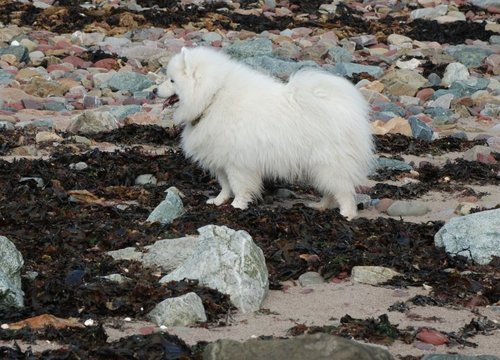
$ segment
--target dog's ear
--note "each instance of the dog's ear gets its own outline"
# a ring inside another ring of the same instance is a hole
[[[184,71],[186,75],[192,75],[192,68],[190,58],[189,49],[185,47],[182,47],[181,52],[181,57]]]

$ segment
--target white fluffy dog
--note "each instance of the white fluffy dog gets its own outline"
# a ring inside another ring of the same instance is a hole
[[[260,197],[264,179],[283,179],[289,181],[304,181],[313,185],[323,196],[320,202],[308,205],[318,209],[333,208],[336,198],[342,215],[349,219],[356,217],[355,188],[365,181],[373,160],[373,144],[368,116],[368,105],[356,87],[346,80],[320,71],[300,70],[285,84],[234,60],[221,52],[205,47],[184,49],[172,58],[167,67],[167,80],[156,89],[158,96],[166,98],[165,107],[179,101],[173,116],[175,124],[183,126],[181,143],[184,153],[216,176],[221,186],[221,190],[217,197],[207,200],[209,204],[221,205],[233,197],[232,206],[244,210],[252,200]]]

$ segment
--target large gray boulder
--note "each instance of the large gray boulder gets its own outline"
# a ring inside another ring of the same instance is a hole
[[[15,307],[24,307],[23,296],[24,294],[21,288],[21,269],[24,263],[22,256],[13,243],[6,237],[0,235],[0,309]]]
[[[315,334],[311,335],[304,335],[289,339],[262,340],[254,339],[242,343],[232,340],[219,340],[208,345],[205,349],[203,356],[203,360],[231,360],[235,359],[244,360],[264,359],[269,360],[301,360],[306,359],[323,360],[350,360],[354,359],[359,360],[388,360],[393,359],[389,352],[381,348],[362,344],[349,340],[327,334]]]
[[[186,326],[193,325],[198,322],[204,322],[208,320],[200,297],[195,292],[191,292],[175,298],[169,298],[157,304],[153,310],[148,314],[148,318],[159,326]]]
[[[488,264],[494,255],[500,257],[500,209],[494,209],[460,217],[453,218],[436,233],[434,239],[436,247],[445,247],[446,252],[452,255],[461,255],[471,258],[476,262],[480,264]]]
[[[233,304],[244,313],[258,310],[266,296],[269,288],[268,275],[263,252],[253,241],[250,235],[244,231],[236,231],[224,226],[208,225],[198,229],[200,236],[194,254],[175,270],[162,278],[159,282],[179,281],[185,279],[197,279],[204,285],[229,295]]]

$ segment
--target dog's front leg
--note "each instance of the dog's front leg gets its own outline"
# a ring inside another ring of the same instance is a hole
[[[217,197],[211,198],[206,201],[207,204],[213,204],[217,206],[219,206],[225,203],[233,196],[227,176],[225,172],[223,171],[217,171],[216,174],[218,181],[221,186],[221,190]]]

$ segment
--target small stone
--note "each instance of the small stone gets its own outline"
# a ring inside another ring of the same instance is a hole
[[[333,47],[328,50],[328,57],[334,61],[336,63],[349,63],[352,61],[353,57],[352,53],[341,47]]]
[[[113,130],[118,128],[118,123],[115,117],[110,113],[105,111],[101,112],[87,110],[82,113],[76,116],[72,119],[72,123],[68,126],[68,132],[83,134],[83,135],[92,134],[109,131]]]
[[[387,210],[387,214],[391,216],[422,216],[428,213],[431,210],[423,203],[415,201],[404,201],[396,200]]]
[[[373,285],[377,285],[388,281],[394,277],[400,275],[399,273],[389,268],[378,266],[353,266],[351,274],[351,280],[356,283],[361,283]]]
[[[412,39],[406,36],[401,35],[397,34],[390,34],[387,38],[388,45],[389,44],[396,45],[400,46],[409,44],[411,48],[412,40]]]
[[[417,72],[413,70],[407,69],[394,69],[387,72],[380,80],[385,86],[387,91],[393,95],[400,96],[404,95],[409,96],[414,96],[419,89],[429,84],[427,80]]]
[[[157,180],[155,176],[152,174],[141,174],[143,175],[139,175],[135,180],[135,185],[143,186],[146,185],[155,185],[157,184]]]
[[[468,79],[470,75],[468,70],[466,66],[461,63],[455,62],[447,65],[442,81],[442,86],[451,86],[452,83],[456,81],[464,81]]]
[[[477,209],[478,207],[479,206],[475,203],[464,202],[460,203],[459,203],[455,209],[455,214],[462,215],[466,215],[470,214],[473,209]]]
[[[325,282],[323,278],[319,273],[315,272],[307,272],[299,276],[298,280],[300,285],[304,287],[311,285],[322,284]]]
[[[382,157],[380,157],[376,159],[376,165],[377,169],[385,169],[397,171],[405,171],[407,172],[413,170],[412,166],[403,161],[399,160]]]
[[[167,195],[165,199],[154,209],[148,217],[146,221],[149,222],[158,222],[162,224],[169,224],[175,219],[183,215],[185,212],[181,198],[183,195],[176,187],[171,187],[166,190]]]
[[[412,130],[408,120],[400,117],[395,117],[386,122],[379,120],[372,122],[372,126],[373,134],[380,135],[384,135],[388,133],[392,134],[399,133],[408,136],[412,136]]]
[[[127,91],[132,92],[136,91],[140,91],[155,84],[144,75],[134,72],[130,72],[122,71],[124,72],[119,72],[112,75],[107,82],[107,86],[109,86],[112,90]]]
[[[250,57],[267,56],[271,55],[273,50],[273,45],[271,40],[264,38],[254,38],[256,39],[235,42],[224,49],[226,53],[232,56],[237,58],[242,59]]]
[[[493,151],[490,147],[481,145],[477,145],[466,151],[463,155],[463,159],[469,161],[477,161],[488,164],[494,164],[497,162],[493,155]]]
[[[89,166],[84,162],[79,162],[77,163],[73,163],[69,165],[70,169],[78,171],[82,171],[87,169]]]
[[[15,45],[13,46],[9,46],[2,48],[0,48],[0,57],[2,57],[5,55],[12,55],[14,56],[16,61],[19,62],[24,62],[28,61],[29,57],[29,53],[28,49],[24,46],[19,45]]]
[[[35,182],[37,187],[39,188],[43,188],[45,187],[45,183],[42,178],[38,177],[23,177],[19,179],[19,183],[31,182],[31,181]]]
[[[385,213],[390,206],[394,203],[394,200],[393,200],[389,198],[382,198],[375,207],[377,211]]]
[[[410,12],[410,18],[413,19],[429,19],[431,20],[444,15],[448,12],[448,5],[439,5],[435,7],[423,8],[414,10]]]
[[[456,46],[447,48],[446,51],[451,54],[456,61],[468,67],[477,67],[481,66],[485,58],[491,54],[492,50],[480,47],[475,46],[461,45]]]
[[[60,136],[52,132],[45,131],[41,131],[37,133],[35,137],[35,141],[37,144],[49,142],[56,143],[61,143],[64,139]]]
[[[448,337],[444,334],[436,330],[423,328],[417,333],[416,338],[422,342],[434,345],[442,345],[448,343],[449,341]]]
[[[420,99],[421,102],[424,102],[428,100],[433,96],[434,92],[435,91],[431,88],[425,88],[420,90],[416,93],[416,97]]]
[[[431,127],[430,127],[415,116],[411,116],[408,120],[409,123],[411,128],[413,137],[419,139],[425,140],[427,141],[431,141],[433,136],[433,131]]]
[[[195,292],[191,292],[175,298],[169,298],[157,304],[153,310],[148,314],[148,318],[157,325],[172,326],[187,326],[196,324],[198,322],[203,322],[207,321],[206,315],[201,298]]]
[[[453,94],[449,93],[440,96],[434,100],[429,102],[427,105],[430,107],[437,107],[445,109],[449,109],[452,101],[453,100],[455,96]]]

